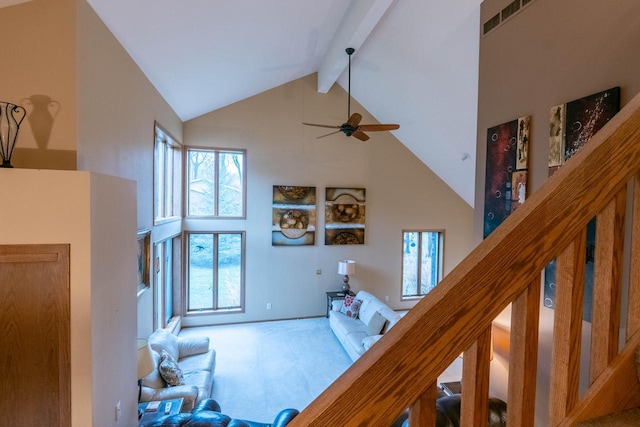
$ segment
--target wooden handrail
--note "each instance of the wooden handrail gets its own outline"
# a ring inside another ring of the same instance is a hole
[[[485,382],[488,332],[493,319],[511,303],[516,307],[512,336],[515,342],[524,341],[524,347],[511,346],[510,372],[515,372],[514,363],[522,364],[509,382],[509,420],[518,420],[513,411],[526,413],[513,425],[532,425],[533,412],[532,392],[526,382],[535,377],[537,338],[532,337],[528,327],[537,326],[537,302],[535,293],[539,291],[540,273],[551,260],[558,257],[557,270],[560,281],[570,284],[557,294],[556,323],[562,323],[553,353],[557,372],[570,367],[571,376],[556,374],[553,380],[558,387],[557,405],[552,410],[553,425],[560,423],[577,404],[576,365],[571,347],[580,339],[577,325],[581,322],[580,269],[584,267],[584,231],[588,222],[608,206],[614,215],[604,213],[619,231],[620,204],[617,200],[640,167],[640,97],[636,96],[595,136],[464,260],[449,275],[323,393],[294,419],[290,426],[388,426],[408,407],[417,407],[427,414],[434,405],[432,387],[437,378],[460,353],[466,350],[464,364],[471,363],[476,376],[481,373],[480,378],[464,379],[462,417],[469,425],[484,426],[488,386]],[[602,292],[611,294],[612,303],[600,316],[607,319],[620,310],[615,302],[618,291],[608,284]],[[613,356],[610,352],[596,370],[601,372]],[[411,427],[424,425],[418,417],[413,417]],[[616,273],[607,273],[611,282],[621,280]],[[616,237],[611,246],[619,249]],[[618,249],[614,256],[622,257]],[[613,348],[613,340],[606,347]]]

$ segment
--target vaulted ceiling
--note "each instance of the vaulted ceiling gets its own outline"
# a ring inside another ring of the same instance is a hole
[[[327,92],[336,82],[347,90],[347,58],[345,47],[354,47],[356,51],[352,58],[352,96],[380,122],[402,125],[392,133],[472,207],[474,198],[480,0],[238,0],[234,1],[208,0],[87,0],[164,98],[184,121],[231,104],[312,73],[318,72],[318,91]],[[13,3],[27,0],[0,0]]]

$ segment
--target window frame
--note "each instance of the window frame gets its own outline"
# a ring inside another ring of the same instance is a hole
[[[421,261],[422,255],[422,249],[423,233],[438,233],[438,259],[436,263],[436,278],[437,282],[436,286],[440,283],[443,277],[444,261],[444,250],[445,230],[441,229],[403,229],[401,236],[401,268],[400,287],[401,301],[421,299],[430,292],[422,293],[421,279],[422,275],[422,268],[418,268],[417,275],[417,284],[416,288],[417,294],[411,295],[406,295],[404,290],[405,258],[405,248],[406,242],[405,233],[419,233],[418,245],[419,244],[417,259]],[[417,264],[420,266],[420,262]]]
[[[153,172],[153,224],[157,225],[181,219],[182,211],[182,190],[183,186],[182,181],[182,157],[183,147],[178,141],[157,122],[154,122]]]
[[[246,231],[240,230],[185,230],[183,233],[183,255],[184,287],[183,310],[184,316],[194,316],[218,314],[244,313],[246,305],[245,281],[246,267]],[[214,236],[213,273],[213,282],[214,289],[212,293],[212,308],[192,309],[189,307],[190,295],[190,234],[210,234]],[[235,234],[240,235],[241,241],[240,248],[241,252],[240,269],[240,283],[239,287],[240,297],[239,306],[235,307],[218,307],[217,295],[220,293],[217,290],[219,285],[218,280],[219,276],[218,271],[218,250],[217,237],[223,234]]]
[[[185,146],[183,159],[184,163],[183,170],[184,168],[184,217],[190,219],[204,219],[227,220],[233,220],[246,219],[247,205],[247,149],[194,146]],[[190,153],[194,151],[213,152],[215,156],[215,163],[214,167],[216,178],[215,186],[216,184],[214,203],[214,214],[190,214],[190,199],[191,195],[190,184],[191,166]],[[240,216],[227,216],[219,214],[219,208],[221,204],[219,186],[221,181],[219,176],[220,170],[220,163],[219,158],[222,153],[242,154],[242,175],[241,179],[242,185],[242,211]]]

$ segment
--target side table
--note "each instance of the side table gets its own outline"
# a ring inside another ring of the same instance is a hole
[[[454,381],[452,382],[445,382],[440,384],[440,385],[442,389],[447,395],[460,394],[462,391],[461,386],[461,382],[459,381]]]
[[[138,427],[145,427],[149,425],[154,421],[168,415],[172,415],[180,413],[183,403],[183,398],[160,401],[157,410],[153,411],[146,411],[147,408],[151,402],[145,402],[139,403],[138,408],[139,412],[143,415],[139,418]],[[167,406],[170,402],[171,404],[170,410],[166,412]]]
[[[332,291],[326,292],[327,298],[327,302],[326,317],[328,318],[332,306],[332,302],[335,300],[342,300],[344,299],[346,295],[355,296],[355,295],[356,294],[349,290],[348,292],[338,291]]]

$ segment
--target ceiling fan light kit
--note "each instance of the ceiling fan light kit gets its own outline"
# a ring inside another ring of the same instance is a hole
[[[304,125],[336,129],[336,131],[317,137],[317,139],[332,135],[342,131],[347,137],[353,136],[362,141],[367,141],[370,137],[363,132],[382,131],[387,131],[399,129],[399,124],[359,124],[362,118],[361,114],[356,113],[350,114],[350,103],[351,97],[350,93],[351,81],[351,57],[355,50],[354,48],[346,48],[346,52],[349,58],[348,69],[348,102],[347,121],[341,125],[328,125],[309,123],[303,123]]]

